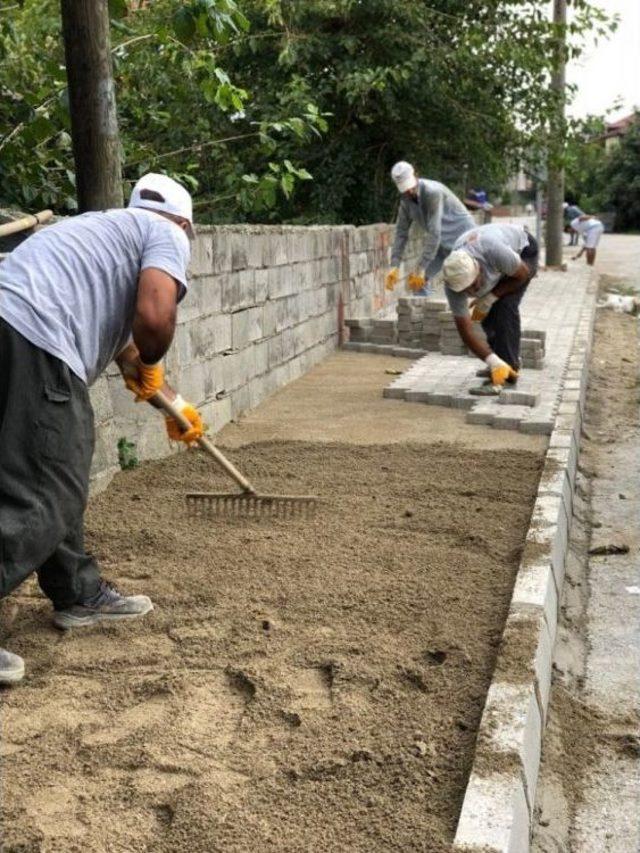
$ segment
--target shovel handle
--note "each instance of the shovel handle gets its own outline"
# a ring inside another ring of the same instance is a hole
[[[244,492],[255,495],[256,491],[252,485],[242,474],[205,435],[197,439],[198,445],[213,458],[229,477],[235,481]],[[169,415],[176,420],[185,431],[191,428],[192,424],[173,404],[162,392],[158,391],[151,400],[156,403]]]

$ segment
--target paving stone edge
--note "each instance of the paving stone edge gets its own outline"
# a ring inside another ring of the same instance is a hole
[[[552,652],[555,640],[560,593],[562,588],[586,394],[595,315],[598,278],[595,271],[591,272],[572,346],[564,374],[559,408],[552,431],[507,619],[495,671],[489,688],[477,739],[476,750],[452,849],[457,852],[529,853],[533,810],[552,675]],[[514,643],[530,651],[529,660],[514,668],[510,647]]]

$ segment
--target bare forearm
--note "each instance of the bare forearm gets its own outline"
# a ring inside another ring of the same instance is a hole
[[[473,325],[471,321],[468,317],[456,317],[455,321],[457,329],[464,344],[480,359],[484,361],[492,352],[491,348],[482,340],[475,335],[473,331]]]
[[[154,364],[160,361],[169,349],[173,338],[174,330],[173,324],[168,324],[161,328],[157,326],[151,326],[139,315],[134,318],[132,329],[133,338],[141,359],[146,364]]]
[[[525,282],[518,278],[515,277],[511,278],[504,278],[496,285],[492,291],[493,295],[498,298],[515,293],[521,289]]]

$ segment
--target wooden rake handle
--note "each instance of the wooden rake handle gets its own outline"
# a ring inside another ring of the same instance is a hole
[[[205,435],[196,440],[198,445],[214,459],[230,478],[234,480],[243,491],[253,495],[257,494],[255,488]],[[156,403],[169,415],[176,420],[185,431],[191,428],[192,424],[173,404],[162,392],[158,391],[151,400]]]
[[[20,218],[0,225],[0,237],[8,236],[34,227],[39,224],[43,224],[51,219],[53,215],[52,210],[45,210],[38,213]]]

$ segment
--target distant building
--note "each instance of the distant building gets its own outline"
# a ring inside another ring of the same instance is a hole
[[[607,154],[615,149],[634,123],[640,119],[640,113],[636,111],[627,116],[614,122],[605,124],[605,131],[603,135],[598,137],[598,140],[604,141],[605,150]]]

